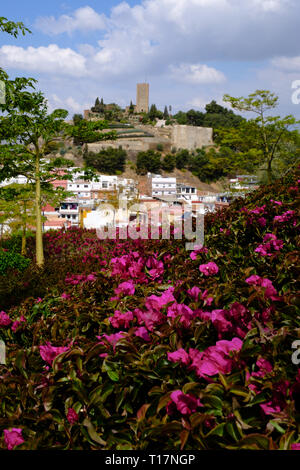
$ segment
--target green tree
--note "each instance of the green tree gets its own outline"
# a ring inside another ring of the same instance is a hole
[[[166,120],[170,119],[169,118],[169,115],[168,108],[169,107],[165,106],[163,114],[163,118]]]
[[[86,153],[84,156],[85,163],[89,168],[93,168],[104,174],[116,174],[116,172],[124,172],[127,154],[125,150],[123,150],[121,146],[117,149],[110,147],[109,148],[100,150],[98,153]]]
[[[72,119],[74,124],[74,125],[78,125],[80,122],[81,121],[83,120],[83,115],[81,114],[74,114]]]
[[[161,168],[165,171],[167,172],[171,172],[175,169],[176,163],[176,159],[175,155],[171,154],[167,154],[164,158],[161,164]]]
[[[73,139],[75,145],[83,145],[81,144],[96,142],[104,140],[116,140],[116,132],[112,131],[103,133],[99,132],[104,129],[107,129],[108,125],[107,121],[103,120],[95,121],[88,121],[83,119],[78,121],[75,126],[69,125],[68,132]]]
[[[188,167],[190,160],[190,154],[188,150],[187,149],[183,149],[176,153],[176,168],[180,170]]]
[[[246,126],[248,135],[247,137],[252,140],[252,149],[256,149],[257,153],[261,154],[262,163],[266,165],[264,169],[267,173],[267,177],[269,182],[273,179],[273,163],[276,157],[280,157],[283,147],[289,142],[294,140],[296,130],[292,130],[299,122],[291,114],[282,118],[278,116],[271,116],[267,114],[278,106],[278,96],[267,90],[257,90],[253,93],[248,95],[248,97],[232,97],[226,94],[223,98],[225,102],[229,102],[233,108],[243,112],[249,112],[257,116],[249,120]]]
[[[61,167],[72,166],[72,162],[62,158],[57,158],[48,162],[45,158],[49,144],[62,135],[68,128],[64,120],[68,114],[67,110],[57,109],[48,115],[47,101],[41,92],[29,92],[23,87],[15,90],[14,102],[6,104],[6,114],[0,117],[0,181],[19,175],[24,175],[34,185],[35,195],[36,241],[36,264],[42,268],[44,262],[41,207],[42,201],[42,185],[56,178],[56,170]]]
[[[152,150],[150,150],[143,152],[139,152],[137,156],[137,173],[142,175],[148,173],[146,172],[157,173],[160,171],[161,165],[161,154]]]

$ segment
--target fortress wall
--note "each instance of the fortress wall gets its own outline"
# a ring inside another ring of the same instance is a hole
[[[178,149],[185,149],[192,150],[204,146],[213,144],[213,129],[211,128],[198,127],[194,126],[182,125],[174,125],[172,131],[172,145]]]

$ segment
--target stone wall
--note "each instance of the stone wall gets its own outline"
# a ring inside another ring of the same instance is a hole
[[[198,127],[194,126],[182,125],[176,125],[172,127],[172,134],[171,138],[172,142],[172,146],[176,147],[178,149],[185,149],[192,150],[204,146],[213,145],[213,129],[211,128]]]
[[[107,149],[108,147],[117,148],[120,146],[126,151],[134,155],[141,151],[156,150],[158,144],[162,145],[164,152],[170,152],[172,148],[193,150],[202,146],[213,145],[213,130],[210,128],[196,127],[184,125],[167,126],[160,128],[154,128],[151,126],[140,125],[135,128],[152,133],[155,137],[144,137],[126,138],[109,141],[104,141],[88,144],[88,151],[97,153],[102,149]]]

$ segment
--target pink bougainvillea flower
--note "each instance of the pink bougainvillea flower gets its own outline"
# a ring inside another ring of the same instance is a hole
[[[17,446],[25,442],[22,435],[22,429],[18,428],[12,428],[11,430],[5,429],[4,432],[4,440],[8,450],[12,450]]]
[[[60,354],[69,350],[71,348],[67,347],[55,347],[50,344],[50,342],[48,342],[44,345],[39,346],[40,354],[43,360],[50,365],[52,365],[54,359]]]
[[[130,311],[129,311],[125,313],[121,313],[120,311],[116,310],[113,317],[109,317],[109,320],[113,327],[118,328],[129,328],[130,326],[130,322],[133,321],[134,317],[132,312]]]
[[[174,390],[176,391],[172,392],[170,397],[172,401],[168,403],[169,407],[167,407],[167,412],[168,412],[172,414],[173,410],[170,406],[172,402],[174,403],[178,411],[183,415],[188,416],[196,411],[198,407],[199,407],[203,406],[199,399],[189,394],[184,394],[182,391],[178,390]]]
[[[273,220],[274,223],[281,223],[289,221],[295,215],[295,211],[291,210],[285,212],[280,216],[275,216]]]
[[[71,295],[66,293],[63,293],[61,296],[62,299],[67,300],[71,298]]]
[[[180,320],[182,324],[185,328],[189,328],[192,320],[194,316],[194,312],[187,306],[184,304],[179,304],[175,302],[170,306],[168,308],[167,313],[167,317],[171,318],[175,318],[179,316],[180,316]]]
[[[78,421],[79,417],[75,410],[73,408],[69,408],[68,410],[67,417],[68,422],[72,425],[76,423]]]
[[[86,281],[96,281],[97,279],[97,278],[94,274],[90,274],[86,276]]]
[[[148,272],[152,279],[156,279],[161,277],[163,275],[164,271],[164,266],[162,261],[158,261],[155,257],[151,257],[147,260],[146,265],[149,271]]]
[[[195,301],[197,301],[199,299],[199,295],[201,292],[200,288],[199,288],[196,286],[192,287],[192,288],[187,290],[187,292],[191,298]]]
[[[275,235],[271,233],[267,233],[263,239],[263,243],[258,246],[255,250],[255,252],[256,252],[263,256],[271,256],[275,253],[273,252],[279,251],[282,249],[283,245],[283,241],[278,239],[277,239],[276,235]]]
[[[233,359],[229,357],[230,351],[239,351],[243,344],[240,338],[234,338],[231,341],[225,340],[218,341],[215,346],[212,346],[201,352],[198,350],[190,348],[189,353],[192,362],[190,368],[194,369],[199,377],[213,376],[219,373],[226,374],[230,373],[234,364]]]
[[[280,298],[277,294],[277,292],[272,283],[269,279],[265,278],[260,278],[262,277],[255,275],[253,275],[246,279],[246,281],[248,284],[260,287],[263,287],[265,290],[264,294],[266,298],[270,298],[272,300],[280,300]]]
[[[142,327],[137,328],[134,333],[137,336],[141,338],[145,341],[147,342],[151,341],[151,339],[146,328],[142,326]]]
[[[272,199],[270,199],[270,202],[273,202],[273,204],[280,205],[284,204],[280,201],[276,201]]]
[[[185,365],[188,365],[191,361],[189,354],[183,349],[181,348],[176,351],[171,353],[167,353],[168,360],[171,362],[179,362]]]
[[[35,300],[35,303],[39,303],[43,301],[43,299],[39,297]]]
[[[261,409],[262,409],[266,416],[267,415],[271,415],[275,413],[280,413],[281,411],[281,410],[280,406],[276,405],[275,407],[272,402],[272,401],[269,402],[264,404],[260,404]]]
[[[22,315],[19,320],[14,321],[11,327],[11,330],[15,333],[18,329],[22,323],[26,323],[26,318]]]
[[[259,371],[257,372],[253,372],[251,375],[251,376],[256,377],[263,377],[267,374],[271,372],[272,372],[273,368],[272,364],[268,361],[263,358],[259,358],[256,362],[256,364],[259,369]]]
[[[0,327],[9,326],[12,322],[12,321],[8,315],[3,311],[1,311],[0,314]]]
[[[208,262],[207,264],[203,264],[199,266],[199,270],[206,276],[210,276],[218,273],[219,269],[217,265],[213,262]]]
[[[300,450],[300,443],[293,443],[291,446],[291,450]]]
[[[110,335],[104,334],[101,336],[97,336],[97,339],[101,340],[104,338],[113,348],[115,350],[116,343],[125,336],[127,335],[127,333],[123,331],[120,331],[120,332],[113,334]],[[100,344],[103,344],[102,340]]]
[[[134,294],[135,292],[135,286],[133,281],[131,279],[130,281],[126,281],[122,283],[114,290],[116,295],[124,294],[124,296],[129,296]]]

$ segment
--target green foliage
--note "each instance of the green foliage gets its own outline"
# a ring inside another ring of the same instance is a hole
[[[138,174],[144,175],[148,172],[154,173],[158,173],[161,167],[161,154],[158,152],[153,151],[155,150],[150,150],[143,152],[139,152],[137,156],[137,163],[136,165]]]
[[[93,153],[91,152],[84,155],[84,160],[87,166],[94,168],[100,172],[106,174],[116,174],[116,172],[124,172],[127,153],[120,147],[117,149],[110,147],[109,148],[100,150],[98,153]]]
[[[23,271],[28,267],[30,263],[30,259],[26,258],[18,253],[14,252],[4,251],[4,250],[0,248],[0,276],[5,274],[9,269],[15,269],[19,271]]]
[[[192,109],[186,112],[179,111],[174,117],[177,121],[178,124],[184,125],[188,125],[204,127],[212,127],[213,129],[226,128],[234,128],[239,126],[245,119],[241,116],[236,114],[232,111],[222,106],[217,104],[214,99],[211,103],[207,104],[205,108],[205,112],[196,111]]]
[[[0,31],[5,32],[15,37],[16,38],[21,32],[23,36],[27,31],[27,33],[31,33],[31,31],[27,28],[26,28],[22,22],[17,22],[17,23],[10,21],[6,18],[4,17],[0,17]]]
[[[176,157],[172,154],[167,154],[164,158],[161,164],[161,168],[165,171],[167,172],[171,172],[175,169],[176,163]]]
[[[82,119],[78,121],[76,125],[72,126],[72,125],[68,126],[68,132],[73,138],[75,145],[81,145],[85,143],[89,143],[96,142],[104,140],[116,140],[116,131],[106,132],[98,132],[102,130],[107,129],[108,125],[107,121],[103,120],[96,121],[94,122]]]

